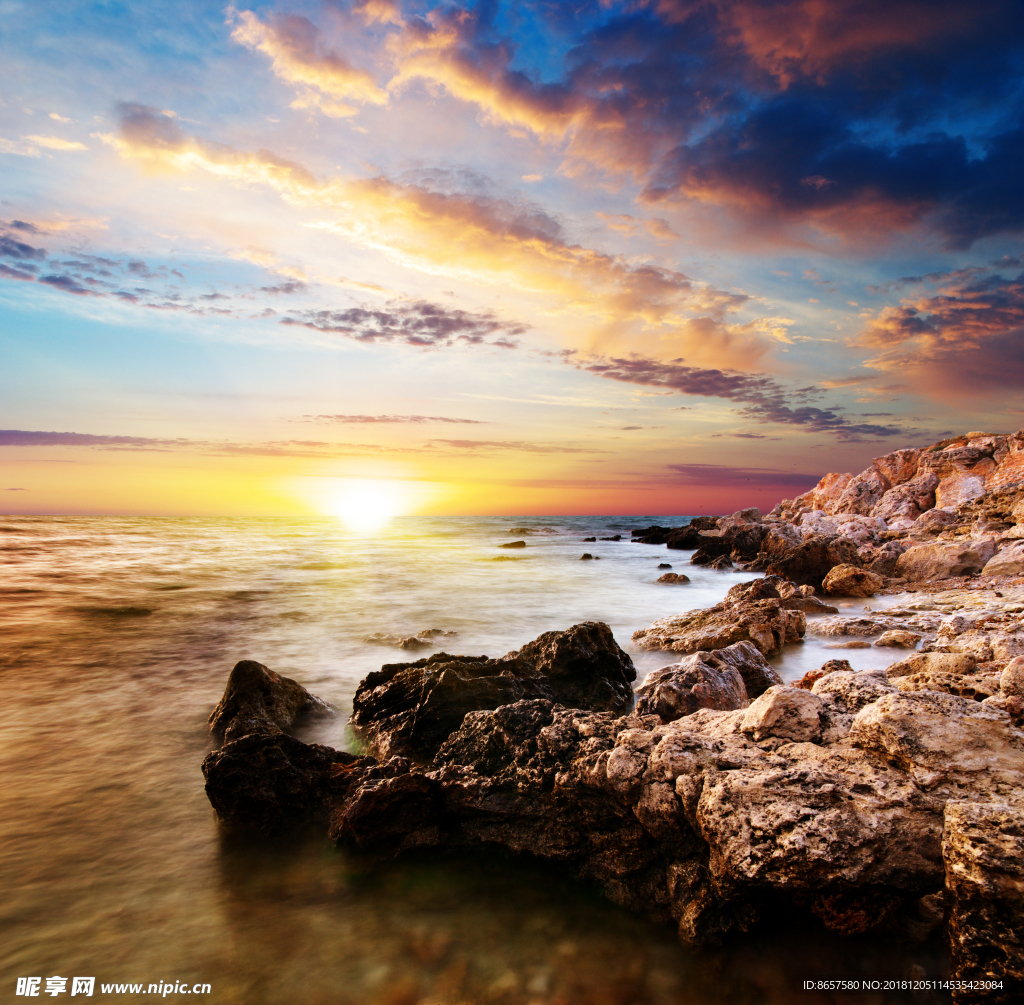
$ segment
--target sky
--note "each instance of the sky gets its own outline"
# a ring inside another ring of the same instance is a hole
[[[771,506],[810,488],[825,471],[858,471],[885,452],[967,431],[1008,432],[1024,426],[1024,7],[1016,0],[542,0],[445,4],[376,0],[245,3],[0,0],[0,513],[310,515],[363,511],[468,514],[692,514]]]

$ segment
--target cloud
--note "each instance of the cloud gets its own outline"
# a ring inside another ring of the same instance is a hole
[[[43,250],[0,234],[0,256],[24,261],[43,261],[46,257],[46,252]]]
[[[435,416],[411,415],[361,415],[328,414],[302,416],[302,421],[348,424],[411,424],[434,423],[465,424],[489,424],[481,420]]]
[[[854,343],[881,351],[863,364],[889,374],[901,386],[940,400],[951,396],[966,401],[981,393],[1018,394],[1024,380],[1024,272],[1012,278],[996,274],[979,274],[980,270],[959,270],[955,273],[937,274],[931,279],[938,289],[903,299],[899,305],[887,307],[859,333]]]
[[[828,432],[843,440],[864,437],[886,437],[906,433],[900,426],[858,422],[836,409],[825,409],[793,403],[791,399],[799,395],[800,391],[788,391],[766,374],[704,368],[687,365],[683,359],[661,361],[636,354],[626,357],[580,356],[571,350],[561,355],[565,363],[608,379],[642,385],[669,388],[688,395],[721,398],[740,404],[738,413],[745,418],[800,427],[812,432]]]
[[[300,94],[292,104],[294,108],[316,107],[331,117],[346,117],[356,114],[359,103],[382,105],[388,103],[388,93],[376,85],[369,72],[354,67],[342,56],[323,49],[321,31],[304,17],[297,15],[273,15],[266,21],[261,21],[253,12],[228,8],[229,22],[236,24],[231,36],[234,41],[270,57],[274,74],[285,81],[299,86]],[[381,9],[377,5],[370,5],[374,13]]]
[[[391,343],[398,342],[421,347],[448,347],[459,343],[494,345],[486,337],[503,333],[502,347],[514,345],[506,336],[523,334],[529,329],[520,323],[499,321],[490,313],[473,313],[457,309],[449,309],[423,300],[407,305],[390,303],[380,310],[360,307],[332,311],[326,310],[302,312],[297,318],[285,317],[279,323],[286,325],[298,325],[318,331],[341,335],[359,341]]]
[[[39,277],[38,282],[71,294],[82,296],[94,296],[99,295],[96,291],[83,286],[78,280],[67,274],[55,274]]]
[[[46,148],[65,152],[87,150],[88,148],[82,143],[75,141],[68,141],[58,137],[42,135],[28,135],[23,138]]]
[[[741,486],[783,486],[796,487],[804,490],[812,488],[818,481],[821,475],[788,472],[771,469],[735,467],[723,465],[694,463],[692,464],[671,464],[666,467],[675,473],[674,480],[683,485],[701,485],[710,487]]]
[[[498,450],[505,451],[518,451],[543,454],[562,453],[576,454],[587,453],[601,453],[605,451],[589,448],[568,446],[553,444],[540,444],[521,441],[497,441],[454,439],[435,439],[428,440],[427,445],[442,444],[459,450],[488,451]]]

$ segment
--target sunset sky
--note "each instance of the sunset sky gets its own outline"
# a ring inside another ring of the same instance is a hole
[[[330,514],[362,488],[400,511],[451,513],[715,513],[795,496],[828,470],[858,471],[877,455],[965,430],[1010,431],[1024,426],[1024,6],[1017,0],[666,0],[440,4],[370,0],[226,6],[215,2],[0,0],[0,513]]]

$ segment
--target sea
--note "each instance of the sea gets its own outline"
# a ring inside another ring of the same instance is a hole
[[[0,996],[14,1002],[21,978],[66,978],[93,977],[95,999],[129,1001],[138,994],[239,1005],[650,1005],[907,1001],[908,994],[880,989],[839,996],[804,986],[819,979],[904,980],[949,974],[942,945],[902,946],[883,938],[839,939],[800,915],[699,951],[681,947],[672,928],[622,910],[552,866],[500,852],[453,856],[426,853],[376,867],[312,838],[271,843],[230,838],[221,831],[204,793],[200,764],[213,745],[206,723],[235,661],[254,658],[347,712],[360,679],[382,665],[439,651],[499,657],[542,634],[584,621],[606,621],[642,676],[678,658],[636,649],[629,636],[658,618],[717,603],[731,586],[756,575],[690,566],[690,553],[630,542],[633,527],[685,525],[689,517],[637,516],[399,517],[374,532],[355,531],[339,520],[0,516]],[[862,670],[879,662],[871,649],[834,653],[810,637],[773,661],[787,681],[839,654]],[[408,638],[431,628],[454,634],[433,639],[435,647],[408,653],[379,637]],[[350,749],[354,742],[342,717],[306,738]],[[664,571],[686,572],[688,585],[657,583]]]

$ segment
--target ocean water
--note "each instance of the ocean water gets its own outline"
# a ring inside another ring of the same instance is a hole
[[[831,1001],[800,990],[808,978],[938,976],[946,967],[940,946],[898,947],[879,940],[842,941],[795,917],[786,931],[756,931],[712,952],[680,948],[671,929],[628,914],[548,867],[498,854],[466,858],[416,857],[375,870],[319,843],[270,846],[225,840],[205,798],[199,765],[212,744],[205,723],[236,660],[257,659],[347,711],[359,680],[382,663],[422,656],[364,640],[375,633],[409,636],[430,627],[458,633],[435,648],[497,657],[545,632],[586,620],[605,620],[642,675],[675,660],[671,654],[638,652],[629,635],[659,617],[715,603],[745,575],[690,567],[687,553],[629,543],[629,528],[686,520],[639,517],[400,518],[375,534],[357,534],[335,520],[0,517],[0,779],[0,993],[13,996],[17,977],[95,976],[97,998],[104,983],[211,983],[202,1000],[220,1003],[366,1003],[370,1005],[531,1005]],[[776,663],[789,680],[835,655],[813,640],[790,648]],[[662,561],[692,577],[686,586],[656,584]],[[340,747],[350,743],[342,718],[314,738]],[[860,669],[879,661],[875,652],[840,652]],[[626,540],[583,543],[582,537],[616,535]],[[516,538],[528,541],[524,550],[497,547]],[[513,525],[537,531],[512,537]]]

